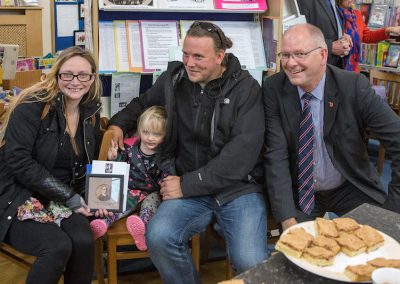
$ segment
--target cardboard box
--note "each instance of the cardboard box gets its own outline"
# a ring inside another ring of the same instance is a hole
[[[38,82],[41,80],[42,72],[42,70],[30,70],[32,71],[28,71],[16,72],[15,80],[3,80],[3,89],[7,90],[11,90],[13,87],[17,87],[23,89],[29,87]]]

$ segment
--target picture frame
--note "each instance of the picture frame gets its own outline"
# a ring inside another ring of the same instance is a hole
[[[82,30],[75,30],[74,33],[74,45],[77,46],[85,46],[85,32]]]
[[[80,19],[84,19],[85,18],[85,14],[84,3],[79,3],[78,7],[79,9],[79,17]]]
[[[379,28],[383,28],[386,24],[386,15],[389,8],[390,7],[386,4],[372,4],[370,11],[369,19],[368,23],[368,27]]]
[[[86,174],[86,184],[85,199],[88,206],[91,212],[95,212],[95,211],[100,209],[104,209],[111,212],[121,212],[123,209],[123,196],[124,175],[104,174]]]

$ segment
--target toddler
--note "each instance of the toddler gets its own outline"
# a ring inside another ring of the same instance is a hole
[[[123,161],[128,162],[130,166],[128,186],[128,197],[125,211],[121,213],[114,213],[112,216],[101,219],[95,219],[90,223],[95,240],[104,235],[109,227],[115,222],[140,208],[139,215],[132,215],[127,218],[126,225],[129,232],[132,236],[138,249],[141,250],[147,250],[145,238],[146,226],[151,218],[155,213],[161,201],[159,182],[165,177],[174,173],[173,163],[171,159],[163,159],[162,161],[157,153],[157,148],[163,141],[165,135],[166,117],[166,112],[164,108],[159,106],[153,106],[148,109],[140,116],[138,126],[138,137],[129,138],[124,141],[125,146],[125,150],[118,152],[118,145],[113,141],[108,153],[108,160]]]

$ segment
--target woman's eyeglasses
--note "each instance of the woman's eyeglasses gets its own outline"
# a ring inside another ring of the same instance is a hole
[[[75,77],[81,82],[85,82],[90,81],[94,74],[88,74],[84,73],[75,75],[71,73],[59,73],[58,76],[59,79],[65,81],[72,81]]]

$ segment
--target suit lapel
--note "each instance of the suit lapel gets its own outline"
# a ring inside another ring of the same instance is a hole
[[[300,123],[302,110],[298,92],[296,87],[290,84],[289,80],[286,76],[285,84],[283,89],[282,100],[286,118],[289,123],[291,130],[293,142],[297,143],[298,137],[298,131]]]
[[[330,20],[330,21],[336,32],[337,34],[338,30],[336,19],[334,13],[331,8],[327,6],[326,0],[319,0],[320,4]],[[329,9],[331,10],[328,10]]]
[[[329,69],[327,69],[326,76],[326,80],[324,90],[324,137],[327,137],[331,130],[335,122],[336,118],[337,111],[339,104],[339,100],[337,94],[337,88],[333,81],[333,78]]]

